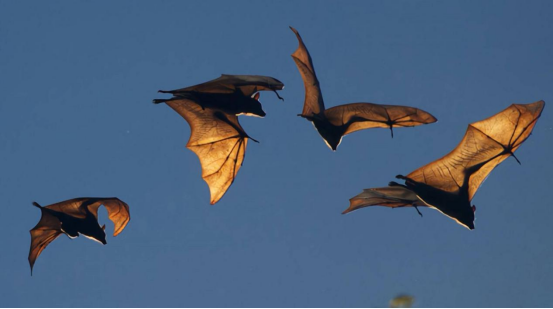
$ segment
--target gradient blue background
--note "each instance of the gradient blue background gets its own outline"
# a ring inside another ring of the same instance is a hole
[[[552,184],[553,116],[551,110],[553,80],[553,1],[289,1],[269,2],[247,1],[0,1],[0,187],[1,201],[0,305],[12,307],[192,306],[351,307],[384,306],[400,292],[416,296],[416,307],[553,306]],[[412,209],[367,208],[342,216],[350,198],[366,188],[384,186],[397,174],[405,174],[448,153],[461,140],[468,124],[489,117],[513,103],[528,103],[543,99],[547,105],[531,136],[516,153],[522,165],[510,157],[489,175],[472,202],[478,207],[475,231],[467,230],[435,210],[423,209],[423,219]],[[283,103],[273,93],[261,93],[266,118],[239,117],[247,133],[262,143],[249,143],[245,161],[234,184],[218,204],[209,207],[209,195],[196,154],[184,148],[190,132],[187,123],[167,106],[151,104],[159,89],[174,89],[214,79],[222,73],[270,75],[284,82]],[[396,130],[393,140],[385,129],[368,130],[348,135],[335,153],[329,150],[310,123],[296,116],[302,109],[305,87],[290,55],[298,46],[290,25],[298,29],[311,53],[327,107],[356,101],[414,106],[429,111],[440,120],[432,125]],[[111,238],[113,226],[102,208],[100,221],[109,227],[108,245],[103,246],[82,237],[72,240],[62,235],[39,256],[32,278],[28,266],[29,232],[41,217],[32,200],[45,205],[80,196],[116,196],[130,204],[132,220],[120,236]]]

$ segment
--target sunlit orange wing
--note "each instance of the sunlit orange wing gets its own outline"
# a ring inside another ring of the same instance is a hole
[[[318,79],[317,79],[310,55],[301,37],[296,29],[290,27],[298,39],[299,45],[296,51],[291,55],[296,64],[304,82],[305,90],[305,97],[304,106],[302,112],[302,116],[308,116],[319,115],[323,113],[325,109],[322,95]]]
[[[348,125],[344,135],[363,129],[374,128],[409,127],[432,123],[438,120],[429,113],[414,107],[387,105],[383,105],[371,103],[351,103],[333,107],[326,110],[325,114],[328,120],[335,126]]]
[[[467,182],[469,198],[471,200],[481,184],[492,170],[500,163],[512,154],[530,135],[544,107],[544,100],[529,104],[513,104],[501,112],[484,120],[470,124],[462,141],[454,150],[442,158],[428,164],[410,173],[407,177],[416,181],[424,183],[447,192],[455,193]]]
[[[61,222],[54,216],[50,214],[46,211],[41,211],[41,218],[37,225],[32,229],[30,230],[31,238],[31,242],[29,254],[28,259],[32,271],[35,262],[37,258],[46,247],[50,243],[62,234],[61,227]]]
[[[203,109],[197,104],[192,101],[186,100],[175,100],[165,102],[183,117],[188,123],[191,129],[191,135],[186,147],[190,149],[197,155],[200,160],[202,168],[202,177],[209,186],[211,195],[211,204],[215,204],[225,193],[233,182],[242,164],[244,157],[248,139],[247,135],[239,124],[237,116],[233,115],[225,114],[219,110],[207,108]]]

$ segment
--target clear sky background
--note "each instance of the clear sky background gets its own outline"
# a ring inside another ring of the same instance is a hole
[[[402,292],[416,296],[416,306],[472,307],[477,306],[553,306],[552,218],[553,132],[553,1],[100,1],[0,1],[0,184],[2,225],[0,264],[0,305],[34,307],[170,306],[348,307],[387,306],[388,300]],[[477,209],[476,229],[471,232],[435,210],[422,209],[423,219],[413,209],[365,208],[344,216],[340,214],[363,188],[384,186],[398,174],[405,174],[448,153],[461,141],[468,124],[489,117],[513,103],[529,103],[544,99],[547,105],[531,136],[516,153],[522,165],[510,157],[494,170],[473,199]],[[190,131],[185,121],[166,105],[151,104],[153,98],[166,98],[156,90],[181,88],[217,78],[221,73],[270,75],[284,82],[283,103],[270,91],[260,94],[266,118],[239,117],[244,130],[261,143],[249,143],[244,164],[231,188],[218,204],[209,206],[209,192],[196,155],[185,147]],[[345,137],[337,152],[331,152],[309,122],[296,116],[302,109],[305,87],[290,55],[299,45],[288,25],[298,29],[312,55],[327,107],[354,102],[406,105],[424,109],[439,118],[436,124],[395,130],[394,139],[386,129],[365,130]],[[102,207],[99,221],[108,225],[108,245],[102,246],[83,237],[71,240],[63,235],[42,251],[31,278],[27,259],[31,229],[41,217],[32,200],[44,205],[80,196],[118,197],[130,204],[132,220],[119,237],[111,237],[113,227]]]

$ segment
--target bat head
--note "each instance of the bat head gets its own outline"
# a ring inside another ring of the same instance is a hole
[[[470,201],[466,195],[444,191],[421,182],[418,182],[404,176],[397,177],[406,180],[406,186],[411,190],[416,193],[417,197],[427,205],[439,211],[450,218],[454,220],[459,224],[471,230],[474,230],[475,207],[470,205]]]
[[[471,230],[475,229],[474,223],[475,215],[475,206],[469,207],[459,207],[444,209],[438,209],[443,213],[454,220],[459,224]]]
[[[105,223],[101,228],[101,233],[98,234],[99,238],[98,238],[101,243],[105,245],[106,244],[107,244],[106,238],[105,227],[106,229]]]
[[[237,115],[243,115],[252,116],[263,117],[267,114],[263,111],[261,103],[258,100],[260,96],[259,92],[257,92],[250,97],[246,96],[242,97],[240,101],[239,107],[240,111]]]
[[[107,244],[105,230],[105,226],[104,224],[101,228],[98,224],[93,228],[89,228],[81,230],[80,233],[84,236],[95,241],[99,242],[103,244]]]
[[[333,126],[327,121],[322,121],[315,118],[308,119],[312,122],[316,129],[327,145],[330,148],[335,151],[341,142],[342,138],[342,130],[338,127]]]

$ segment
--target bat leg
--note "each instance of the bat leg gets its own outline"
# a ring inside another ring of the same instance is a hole
[[[423,217],[422,213],[421,213],[415,203],[412,204],[412,205],[416,210],[421,217]]]
[[[391,136],[393,139],[394,136],[393,131],[393,127],[394,126],[390,125]]]
[[[163,99],[154,99],[153,102],[154,104],[158,104],[167,102],[169,100]]]
[[[273,90],[273,91],[276,95],[278,98],[279,99],[283,101],[285,100],[280,96],[276,90]]]
[[[407,180],[407,177],[406,177],[402,175],[396,175],[396,178],[399,179]]]

